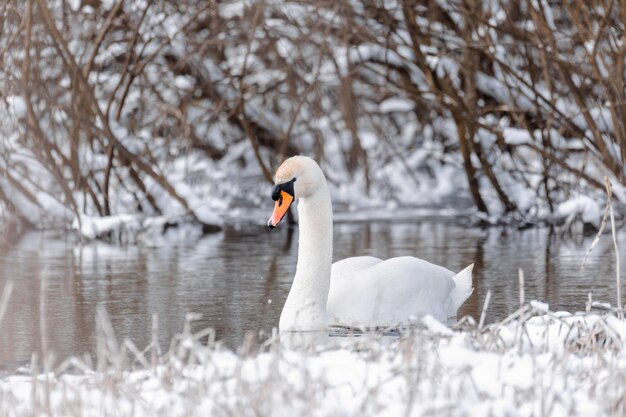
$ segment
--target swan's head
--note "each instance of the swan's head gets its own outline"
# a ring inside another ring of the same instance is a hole
[[[324,181],[324,176],[318,164],[311,158],[304,156],[294,156],[284,161],[275,173],[275,184],[272,190],[272,199],[276,202],[274,210],[268,222],[268,226],[272,228],[276,227],[288,211],[289,207],[296,199],[303,198],[313,195]]]

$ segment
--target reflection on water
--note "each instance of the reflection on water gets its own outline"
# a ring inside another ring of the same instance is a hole
[[[158,313],[160,346],[166,349],[173,334],[180,332],[187,312],[201,313],[202,319],[195,323],[195,328],[214,327],[217,335],[228,346],[237,347],[247,332],[263,330],[269,333],[276,325],[294,273],[297,253],[297,229],[279,228],[273,231],[257,226],[231,226],[221,233],[193,239],[175,239],[167,244],[118,247],[99,242],[82,245],[62,233],[40,232],[27,233],[16,241],[0,243],[0,289],[10,277],[16,281],[6,316],[0,326],[0,366],[10,369],[31,359],[31,352],[41,352],[42,329],[40,317],[44,318],[49,350],[55,351],[57,359],[95,351],[95,311],[98,304],[105,306],[118,339],[129,338],[142,348],[150,343],[151,313]],[[526,297],[548,301],[553,309],[582,310],[590,290],[596,299],[615,302],[614,253],[610,237],[605,235],[588,260],[584,271],[579,265],[592,239],[579,237],[560,238],[546,229],[512,230],[469,228],[447,223],[395,224],[384,223],[335,225],[335,259],[366,254],[383,258],[404,255],[414,255],[457,271],[475,261],[474,293],[459,312],[478,318],[487,289],[493,293],[489,314],[490,320],[501,318],[514,310],[518,303],[517,268],[523,268],[526,276]],[[42,310],[42,289],[45,296]]]

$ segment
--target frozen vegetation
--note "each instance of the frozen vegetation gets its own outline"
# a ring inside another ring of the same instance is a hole
[[[372,2],[227,1],[214,3],[197,0],[174,2],[93,0],[83,1],[10,0],[0,3],[0,120],[0,207],[5,220],[16,219],[36,227],[75,226],[86,238],[112,232],[114,225],[144,229],[156,223],[197,222],[212,230],[235,209],[266,206],[271,173],[286,156],[302,153],[316,157],[328,176],[338,210],[352,212],[431,206],[447,206],[492,223],[562,222],[578,218],[597,227],[604,199],[604,176],[613,183],[615,210],[621,213],[626,202],[624,89],[623,4],[616,2],[587,3],[479,1],[466,8],[461,2]],[[101,223],[94,219],[113,216]]]
[[[38,415],[55,416],[287,416],[301,415],[322,416],[621,416],[626,412],[624,376],[626,372],[626,322],[609,313],[589,313],[577,315],[561,312],[550,312],[545,304],[532,302],[502,322],[484,326],[465,320],[452,329],[428,317],[400,335],[386,336],[367,334],[357,337],[338,334],[332,337],[298,334],[275,336],[262,343],[247,339],[236,353],[214,342],[210,330],[191,335],[188,329],[174,339],[168,353],[159,353],[150,346],[140,352],[130,341],[116,342],[102,313],[97,358],[72,358],[53,368],[33,358],[32,364],[17,374],[0,378],[0,415],[10,417]]]

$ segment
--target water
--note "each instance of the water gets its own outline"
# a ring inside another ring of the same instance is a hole
[[[70,355],[94,354],[96,344],[95,315],[97,304],[105,307],[119,342],[127,337],[142,349],[151,342],[151,314],[158,313],[160,345],[166,350],[173,335],[181,331],[186,312],[200,313],[203,318],[195,322],[195,329],[214,327],[217,335],[227,346],[235,348],[241,343],[246,332],[263,330],[268,333],[276,325],[294,273],[297,253],[297,229],[279,228],[272,231],[260,226],[230,226],[222,233],[197,238],[175,239],[155,247],[144,244],[122,247],[99,242],[80,245],[74,237],[63,232],[32,232],[0,243],[0,289],[10,277],[16,281],[5,318],[0,324],[0,368],[9,371],[31,360],[32,352],[42,353],[42,332],[46,334],[47,349],[54,352],[58,361]],[[581,261],[593,237],[571,236],[562,237],[545,228],[520,231],[471,228],[452,223],[344,223],[335,225],[335,259],[366,254],[381,257],[415,255],[457,271],[474,262],[474,293],[459,312],[479,318],[487,289],[493,292],[488,314],[490,321],[505,317],[518,306],[518,268],[523,268],[526,276],[526,298],[549,302],[552,309],[575,311],[584,310],[588,292],[593,291],[594,299],[615,303],[615,256],[610,235],[604,235],[581,271]]]

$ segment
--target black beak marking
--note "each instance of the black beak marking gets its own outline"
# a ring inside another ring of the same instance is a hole
[[[282,184],[277,184],[279,185],[275,185],[272,189],[272,193],[271,196],[273,201],[278,201],[280,197],[280,193]]]
[[[281,191],[285,191],[293,197],[295,198],[294,187],[294,182],[297,180],[294,178],[287,182],[278,184],[273,187],[271,197],[273,201],[278,201],[282,199],[281,195]],[[279,204],[280,205],[283,203],[280,201]]]

